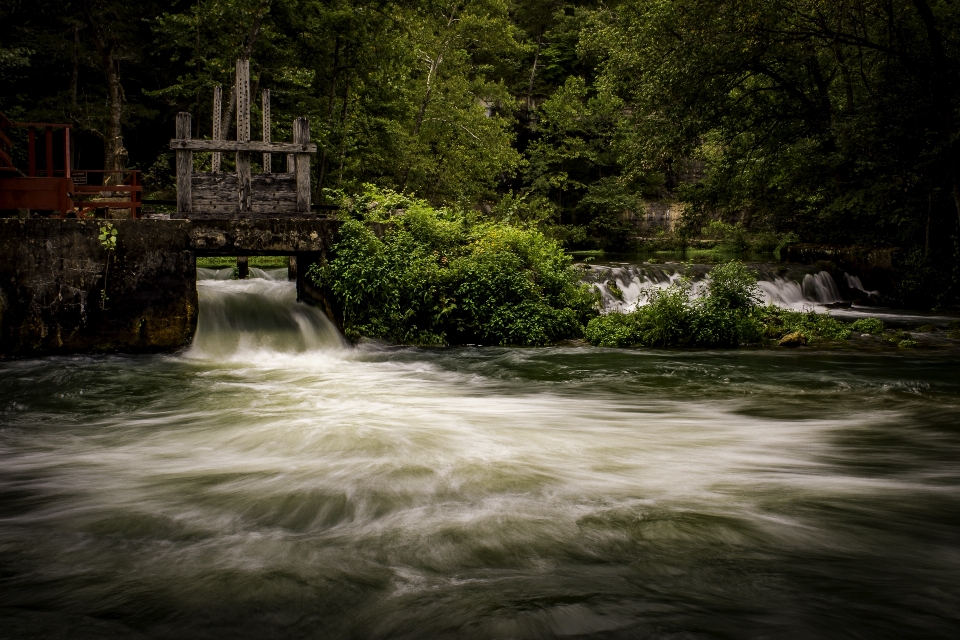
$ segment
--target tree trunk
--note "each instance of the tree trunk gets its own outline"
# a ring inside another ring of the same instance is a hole
[[[84,12],[91,27],[94,45],[98,52],[107,87],[109,106],[109,114],[106,130],[101,134],[104,148],[104,171],[123,170],[124,152],[122,142],[122,102],[123,94],[118,72],[114,57],[117,44],[115,39],[106,40],[101,34],[97,24],[89,10],[85,7]],[[119,174],[105,174],[103,185],[115,184],[121,180]]]
[[[347,134],[345,123],[348,112],[348,103],[350,80],[350,76],[348,73],[344,85],[343,101],[340,120],[341,138],[340,154],[338,174],[338,185],[342,184],[343,178],[343,173],[345,158],[345,153]]]
[[[335,41],[335,45],[332,76],[330,87],[328,94],[327,133],[329,135],[335,102],[335,97],[336,85],[340,69],[339,61],[341,42],[339,34]],[[327,148],[328,144],[324,144],[321,149],[318,165],[317,198],[317,202],[325,202],[322,196],[322,191],[326,174]]]
[[[935,17],[926,0],[912,0],[926,31],[933,59],[933,74],[932,91],[941,114],[944,129],[943,134],[946,142],[952,190],[959,223],[960,223],[960,161],[957,144],[954,140],[953,103],[954,89],[952,80],[949,76],[950,67],[943,47],[942,37],[937,26]]]
[[[80,43],[79,34],[79,24],[74,26],[74,45],[72,61],[72,69],[70,85],[71,107],[75,115],[77,108],[78,86],[79,60]]]
[[[544,30],[542,26],[538,32],[536,52],[530,74],[528,86],[527,97],[526,103],[527,107],[528,118],[533,109],[532,106],[532,97],[536,71],[542,44],[542,38]]]

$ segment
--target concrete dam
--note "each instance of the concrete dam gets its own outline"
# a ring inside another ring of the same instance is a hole
[[[106,281],[106,300],[101,304],[107,254],[98,238],[103,220],[88,219],[0,218],[0,357],[49,355],[82,352],[143,352],[176,350],[189,344],[196,328],[198,309],[195,258],[209,256],[297,256],[297,299],[321,307],[338,326],[341,317],[331,297],[304,277],[311,265],[325,262],[337,238],[339,221],[313,218],[281,218],[198,220],[113,220],[118,239]]]

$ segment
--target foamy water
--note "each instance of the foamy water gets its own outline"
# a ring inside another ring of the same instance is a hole
[[[629,351],[582,348],[510,349],[409,349],[370,344],[348,347],[320,311],[296,303],[293,285],[283,280],[205,280],[199,283],[201,318],[194,346],[177,356],[59,358],[0,363],[0,625],[10,637],[465,637],[469,638],[614,637],[954,637],[960,609],[960,490],[960,364],[936,357]]]
[[[626,312],[646,303],[650,293],[658,289],[664,289],[679,281],[685,270],[682,265],[663,265],[638,264],[615,266],[592,266],[586,277],[600,292],[604,312]],[[816,271],[811,273],[796,273],[791,277],[779,276],[768,273],[760,274],[758,281],[763,303],[775,305],[792,310],[825,312],[828,306],[845,301],[831,275],[825,271]],[[692,293],[695,297],[704,293],[709,279],[710,265],[691,265],[689,274],[692,278]],[[875,291],[865,291],[859,278],[844,273],[847,286],[875,299],[879,294]],[[611,288],[610,283],[615,284],[619,293]]]

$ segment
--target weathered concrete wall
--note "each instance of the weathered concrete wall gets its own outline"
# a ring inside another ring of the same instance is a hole
[[[341,222],[332,220],[318,219],[282,219],[208,220],[171,221],[167,223],[188,225],[191,245],[198,256],[273,255],[291,255],[301,253],[327,254],[335,242]]]
[[[177,349],[189,343],[197,322],[197,306],[195,261],[187,225],[162,221],[114,220],[118,240],[106,282],[107,300],[101,310],[101,298],[107,254],[97,237],[102,221],[65,219],[0,219],[0,356],[23,356],[73,352],[156,351]]]
[[[107,254],[97,237],[103,221],[66,219],[0,219],[0,357],[80,352],[140,352],[176,350],[189,344],[196,327],[198,309],[195,256],[298,255],[298,292],[302,300],[321,307],[337,322],[340,314],[325,292],[312,286],[304,277],[312,263],[325,261],[337,237],[340,222],[316,219],[197,220],[116,220],[118,246],[110,262],[105,309],[101,309],[100,300]]]

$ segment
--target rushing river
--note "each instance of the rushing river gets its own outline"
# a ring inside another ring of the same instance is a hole
[[[0,636],[75,638],[792,638],[955,638],[960,632],[960,364],[955,355],[826,353],[623,351],[570,347],[535,349],[346,347],[320,311],[296,303],[291,283],[262,279],[200,281],[201,320],[194,346],[178,355],[70,357],[0,362]]]

